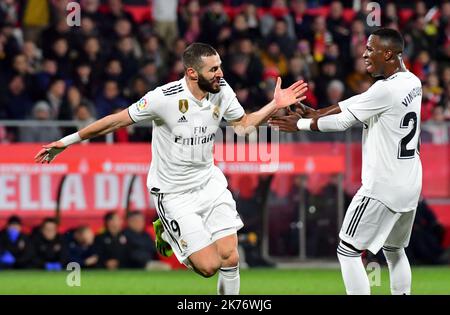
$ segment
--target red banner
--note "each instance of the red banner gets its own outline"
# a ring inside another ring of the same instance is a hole
[[[146,178],[151,156],[151,146],[147,144],[86,144],[76,145],[64,152],[51,164],[35,164],[32,159],[41,146],[37,144],[19,144],[15,145],[0,145],[0,217],[4,217],[14,212],[26,216],[42,215],[53,212],[55,208],[57,191],[63,175],[67,175],[61,194],[60,206],[64,214],[76,216],[98,216],[107,210],[122,209],[126,206],[129,187],[133,174],[137,175],[131,190],[130,201],[131,208],[141,210],[154,208],[152,201],[146,187]],[[216,164],[228,175],[257,174],[335,174],[349,171],[345,166],[345,153],[352,152],[351,178],[347,177],[347,184],[352,184],[356,187],[360,184],[361,154],[359,143],[351,146],[349,151],[345,144],[322,143],[306,144],[281,144],[268,150],[252,145],[237,145],[227,146],[215,145]],[[450,161],[449,146],[424,144],[420,150],[424,168],[424,181],[423,192],[426,197],[450,198]]]

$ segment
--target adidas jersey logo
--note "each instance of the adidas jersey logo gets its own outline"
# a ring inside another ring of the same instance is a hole
[[[184,115],[178,120],[178,123],[181,123],[188,122],[188,121]]]

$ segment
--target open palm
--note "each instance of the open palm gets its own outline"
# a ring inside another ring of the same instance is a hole
[[[274,93],[274,98],[277,109],[283,108],[295,103],[303,100],[307,97],[304,95],[308,89],[307,87],[307,83],[302,80],[300,80],[294,83],[289,87],[285,89],[281,89],[281,79],[282,78],[278,77]]]

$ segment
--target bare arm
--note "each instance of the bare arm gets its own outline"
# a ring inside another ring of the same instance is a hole
[[[93,138],[97,136],[104,135],[126,126],[130,125],[134,123],[130,117],[127,109],[125,109],[120,112],[115,114],[109,115],[101,119],[96,121],[77,132],[73,134],[51,143],[43,146],[43,147],[34,158],[36,163],[49,163],[60,153],[71,144],[84,140]]]
[[[274,99],[259,110],[243,116],[240,119],[230,122],[234,128],[236,133],[240,135],[248,133],[265,121],[278,110],[300,101],[306,98],[305,94],[307,90],[307,83],[305,83],[301,80],[296,82],[286,89],[281,89],[281,79],[278,77],[274,93]]]
[[[82,141],[83,140],[90,139],[98,136],[107,134],[116,130],[122,127],[128,126],[134,123],[130,117],[127,108],[118,113],[109,115],[102,118],[96,121],[82,129],[78,133]]]
[[[333,115],[341,113],[340,105],[333,105],[317,110],[311,108],[301,103],[297,103],[295,113],[289,110],[289,114],[285,116],[281,117],[271,117],[269,121],[269,125],[278,127],[280,130],[290,132],[295,132],[299,130],[297,123],[301,119],[306,125],[307,130],[320,131],[318,127],[318,120],[319,118]]]

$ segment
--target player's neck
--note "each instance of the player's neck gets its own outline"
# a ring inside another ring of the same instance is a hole
[[[384,78],[388,78],[398,72],[403,72],[407,71],[407,70],[402,60],[401,62],[397,62],[390,67],[387,68],[384,74]]]
[[[196,99],[201,101],[201,100],[207,96],[208,92],[201,90],[198,85],[197,82],[193,81],[186,77],[186,83],[188,88],[191,93]]]

